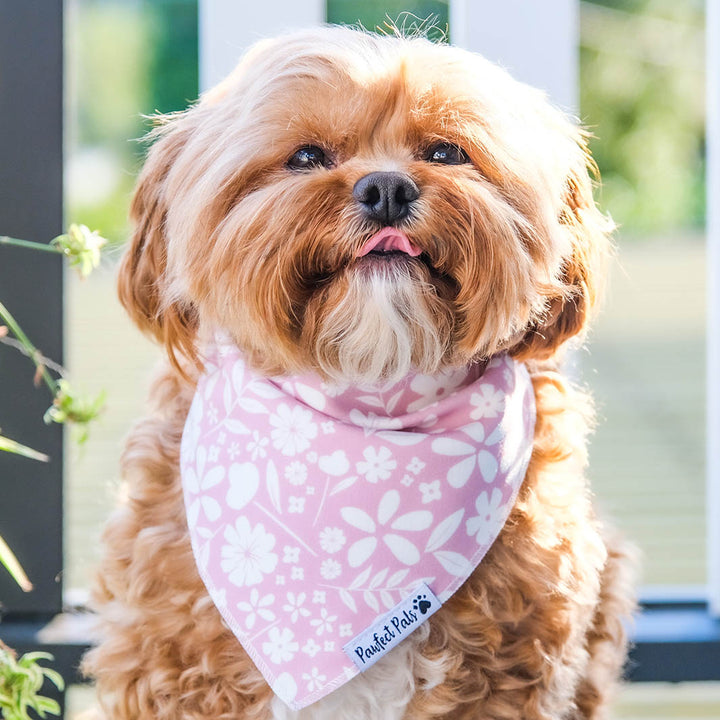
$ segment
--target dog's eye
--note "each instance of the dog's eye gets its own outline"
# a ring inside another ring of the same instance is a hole
[[[469,157],[463,149],[450,143],[442,142],[434,145],[429,148],[425,156],[426,161],[434,163],[453,165],[458,165],[465,164],[470,162]]]
[[[311,145],[307,145],[297,150],[289,159],[286,164],[289,169],[296,170],[307,170],[322,166],[327,168],[331,166],[332,162],[325,152],[319,147]]]

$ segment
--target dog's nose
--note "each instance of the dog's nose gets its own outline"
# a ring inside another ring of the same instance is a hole
[[[391,225],[403,219],[409,214],[410,206],[421,195],[418,187],[408,175],[397,172],[373,172],[359,179],[353,189],[353,196],[360,203],[366,216],[370,219],[379,221],[386,225]]]

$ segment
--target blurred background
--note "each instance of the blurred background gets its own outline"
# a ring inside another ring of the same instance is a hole
[[[603,179],[596,199],[618,224],[618,252],[605,307],[588,351],[580,357],[584,380],[593,387],[601,420],[592,445],[591,472],[599,499],[645,551],[645,585],[702,585],[704,581],[704,211],[704,14],[700,0],[610,0],[580,3],[580,118],[594,135],[590,145]],[[67,5],[66,217],[98,230],[112,241],[104,271],[82,283],[69,273],[69,366],[75,377],[90,389],[107,388],[109,409],[84,450],[69,448],[69,551],[66,587],[85,587],[99,527],[113,493],[121,438],[140,411],[154,350],[123,318],[114,296],[114,264],[128,235],[127,213],[134,180],[147,146],[139,140],[150,127],[147,115],[183,109],[198,96],[197,3],[192,0],[71,0]],[[448,28],[448,6],[440,0],[409,2],[329,0],[328,15],[330,22],[361,22],[367,29],[383,25],[387,15],[402,22],[434,16],[440,29]]]
[[[701,595],[706,581],[705,458],[704,9],[702,0],[586,0],[580,3],[580,106],[576,113],[593,134],[591,148],[603,178],[596,199],[618,224],[617,251],[605,306],[587,349],[576,358],[582,380],[594,393],[599,423],[591,445],[590,473],[598,503],[643,550],[643,589],[647,596],[684,597]],[[128,235],[127,212],[133,184],[146,147],[139,140],[150,126],[145,116],[184,108],[198,96],[197,3],[190,0],[67,0],[66,5],[66,218],[101,231],[112,243],[102,270],[81,283],[70,273],[67,279],[67,362],[77,385],[88,391],[107,389],[107,409],[84,449],[67,447],[66,529],[68,548],[65,587],[84,592],[97,557],[99,534],[118,487],[118,460],[125,434],[140,415],[158,351],[125,319],[114,292],[114,264]],[[329,22],[361,23],[369,30],[383,25],[387,16],[401,24],[433,16],[439,29],[448,30],[448,5],[440,0],[413,2],[327,0]]]

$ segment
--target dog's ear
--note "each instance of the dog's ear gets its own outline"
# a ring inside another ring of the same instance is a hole
[[[186,113],[161,124],[150,136],[155,139],[138,180],[130,211],[133,232],[120,265],[118,280],[118,292],[121,302],[131,317],[142,330],[164,345],[172,362],[179,368],[184,364],[180,358],[187,358],[196,363],[195,342],[197,319],[194,309],[166,297],[167,252],[166,223],[168,205],[167,182],[169,172],[191,134],[191,127]]]
[[[591,176],[597,175],[597,168],[582,139],[580,143],[582,159],[567,175],[564,185],[562,202],[558,218],[560,230],[569,234],[572,248],[570,255],[565,259],[560,280],[562,292],[548,299],[546,312],[525,334],[521,341],[512,349],[512,355],[521,360],[534,359],[543,360],[549,358],[570,338],[583,335],[603,286],[611,246],[609,237],[614,227],[612,221],[597,208],[593,196]]]

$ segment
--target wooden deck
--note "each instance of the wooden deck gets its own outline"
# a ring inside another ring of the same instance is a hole
[[[643,583],[665,585],[705,583],[705,288],[705,249],[702,237],[653,241],[628,247],[621,252],[611,274],[606,305],[592,337],[588,355],[581,356],[584,378],[593,390],[598,411],[598,428],[591,445],[590,474],[600,504],[640,546],[644,556]]]

